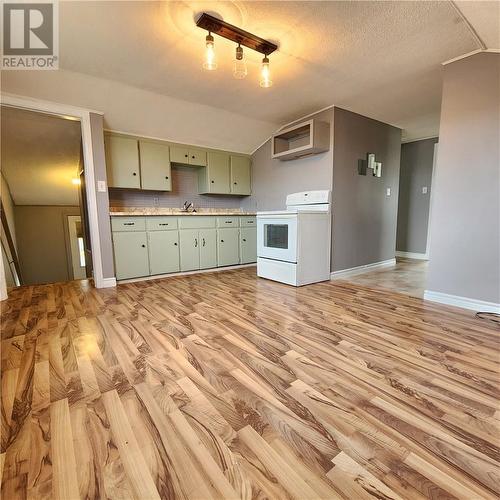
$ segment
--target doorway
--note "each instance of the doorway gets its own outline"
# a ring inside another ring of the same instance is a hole
[[[89,242],[85,239],[87,220],[81,202],[82,175],[84,171],[81,124],[79,120],[13,107],[1,107],[1,136],[2,141],[1,162],[2,189],[1,193],[2,205],[6,216],[2,218],[2,249],[6,256],[10,274],[15,275],[14,279],[7,279],[9,285],[33,285],[60,282],[90,277],[88,271],[92,266],[86,262],[91,258]],[[83,245],[83,252],[78,251]]]

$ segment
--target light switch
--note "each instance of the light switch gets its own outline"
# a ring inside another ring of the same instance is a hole
[[[106,192],[106,182],[103,180],[98,180],[97,183],[98,192]]]
[[[423,186],[425,187],[422,187],[422,194],[427,194],[428,190],[427,186]]]
[[[391,189],[389,186],[386,190],[386,196],[390,196],[391,194]]]

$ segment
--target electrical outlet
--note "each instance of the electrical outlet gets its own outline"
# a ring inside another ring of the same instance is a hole
[[[422,194],[427,194],[428,190],[427,186],[423,186],[425,187],[422,187]]]
[[[97,183],[97,188],[98,192],[106,192],[106,181],[102,180],[98,180]]]
[[[159,197],[153,197],[153,202],[154,206],[159,206]]]
[[[389,187],[387,188],[386,189],[386,196],[391,196],[391,188]]]

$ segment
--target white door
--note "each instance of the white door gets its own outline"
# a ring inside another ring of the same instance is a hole
[[[258,257],[271,259],[294,263],[297,263],[297,214],[290,215],[268,216],[257,217],[257,253]]]
[[[81,225],[81,220],[80,216],[68,216],[68,226],[72,265],[73,279],[86,279],[85,258],[85,253],[83,237],[83,229]]]

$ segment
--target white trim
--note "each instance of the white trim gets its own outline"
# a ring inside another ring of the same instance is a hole
[[[81,124],[82,143],[84,159],[84,169],[86,181],[87,195],[87,204],[89,219],[89,225],[91,240],[94,281],[96,288],[101,288],[109,286],[103,276],[101,247],[97,209],[97,202],[94,160],[91,137],[90,113],[104,114],[102,112],[76,107],[69,105],[36,99],[8,93],[1,93],[1,104],[3,105],[56,115],[70,119],[78,119]]]
[[[138,282],[154,280],[172,277],[177,277],[196,274],[200,274],[225,271],[237,269],[251,267],[256,267],[256,263],[252,263],[250,264],[243,264],[216,268],[212,268],[189,271],[155,275],[136,278],[120,280],[116,283],[122,284]]]
[[[111,278],[103,278],[101,281],[101,287],[99,288],[107,288],[116,287],[117,283],[117,281],[115,277]]]
[[[364,273],[372,271],[381,268],[392,267],[396,265],[396,259],[392,257],[392,259],[364,265],[332,272],[330,275],[330,280],[337,279],[343,279],[347,277]]]
[[[474,55],[480,53],[500,53],[500,49],[477,49],[472,51],[458,56],[454,58],[448,60],[441,63],[444,66],[449,64],[463,59]]]
[[[416,138],[407,140],[402,140],[401,143],[404,144],[409,144],[409,143],[421,141],[433,139],[439,139],[439,135],[433,135],[429,136],[420,138]]]
[[[428,260],[429,258],[427,253],[420,253],[410,252],[400,251],[396,251],[396,257],[409,258],[409,259],[422,260]]]
[[[431,236],[432,219],[434,199],[435,187],[436,173],[437,159],[439,151],[439,142],[434,143],[433,157],[433,161],[431,178],[430,193],[429,203],[428,220],[426,247],[426,254],[428,259],[430,258]]]
[[[430,290],[424,290],[424,300],[430,301],[463,308],[476,311],[495,313],[500,314],[500,304],[481,300],[458,296]]]

